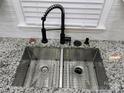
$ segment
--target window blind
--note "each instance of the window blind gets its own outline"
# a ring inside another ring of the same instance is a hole
[[[41,26],[41,18],[46,10],[47,10],[47,8],[54,4],[61,4],[65,9],[65,25],[71,27],[79,27],[77,26],[86,27],[96,27],[99,23],[100,18],[104,7],[105,1],[106,0],[20,0],[20,3],[24,17],[25,23],[28,25],[34,25]],[[47,19],[45,23],[48,26],[56,26],[60,25],[61,21],[60,19],[61,11],[58,9],[54,9],[48,14]]]

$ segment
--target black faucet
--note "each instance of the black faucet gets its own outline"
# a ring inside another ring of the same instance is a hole
[[[71,39],[70,37],[65,37],[65,32],[64,34],[65,26],[65,12],[63,6],[59,4],[55,4],[51,6],[46,10],[46,11],[43,17],[41,18],[42,22],[42,30],[41,28],[42,34],[42,43],[47,43],[48,41],[47,37],[46,36],[46,30],[61,30],[60,37],[60,42],[61,44],[65,44],[65,41],[69,41],[70,43]],[[61,28],[57,29],[45,29],[44,24],[45,21],[48,14],[51,10],[56,9],[57,8],[61,10]]]

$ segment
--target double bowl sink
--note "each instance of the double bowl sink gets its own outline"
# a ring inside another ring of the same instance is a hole
[[[107,83],[108,80],[106,75],[99,49],[95,48],[52,48],[34,47],[26,47],[23,55],[19,65],[17,68],[16,75],[15,73],[15,78],[12,85],[15,86],[34,87],[42,88],[43,87],[47,87],[66,88],[76,88],[93,89],[97,90],[98,89],[108,89],[109,87]]]

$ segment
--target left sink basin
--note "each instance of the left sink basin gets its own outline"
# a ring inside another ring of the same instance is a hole
[[[14,81],[12,85],[15,86],[33,87],[40,87],[38,88],[47,87],[59,87],[59,74],[60,70],[59,72],[60,62],[60,49],[58,48],[49,48],[33,47],[26,47],[23,55],[19,65],[16,72]]]

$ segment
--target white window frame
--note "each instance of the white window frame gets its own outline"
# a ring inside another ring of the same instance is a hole
[[[111,9],[113,2],[113,0],[106,0],[105,3],[101,16],[97,27],[91,27],[93,28],[89,27],[82,27],[68,28],[66,29],[82,29],[97,30],[104,30],[107,28],[105,26],[106,20],[108,16],[109,12]],[[16,12],[18,20],[18,25],[16,26],[23,28],[41,28],[41,27],[34,25],[27,25],[25,22],[23,12],[21,6],[20,0],[13,0],[13,4],[16,10]]]

